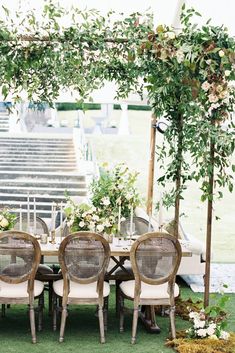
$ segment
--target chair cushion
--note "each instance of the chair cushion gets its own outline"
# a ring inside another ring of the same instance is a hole
[[[166,283],[159,285],[152,285],[141,282],[141,293],[140,298],[143,299],[162,299],[169,298],[169,294],[167,293],[168,283]],[[129,281],[125,281],[120,284],[120,288],[125,295],[129,297],[134,298],[134,296],[135,280],[131,280]],[[177,297],[179,294],[179,288],[177,284],[175,284],[174,296]]]
[[[21,283],[15,284],[6,283],[6,282],[0,280],[0,297],[5,298],[27,298],[28,296],[27,288],[28,284],[28,280]],[[44,286],[43,282],[36,280],[34,282],[34,296],[36,297],[40,295],[43,292]]]
[[[98,295],[96,291],[97,286],[97,282],[95,282],[88,284],[83,284],[70,281],[70,292],[68,297],[71,298],[87,298],[91,299],[94,298],[98,298]],[[60,296],[62,297],[63,295],[63,280],[58,280],[53,283],[53,288],[55,293]],[[104,286],[103,293],[104,297],[108,296],[110,292],[110,288],[109,283],[105,282],[104,281]]]

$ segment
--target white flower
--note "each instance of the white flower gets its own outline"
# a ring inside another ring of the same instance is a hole
[[[212,325],[211,323],[207,329],[207,334],[210,336],[214,335],[216,327],[216,324],[212,323]]]
[[[121,217],[120,221],[122,222],[126,220],[126,218],[125,217]]]
[[[230,335],[229,333],[225,331],[221,331],[220,333],[220,337],[218,337],[224,340],[229,340],[227,339],[231,336]]]
[[[225,70],[225,75],[226,77],[230,76],[231,72],[230,70]]]
[[[220,50],[218,53],[220,57],[224,57],[225,54],[223,50]]]
[[[97,215],[93,215],[93,219],[94,221],[98,221],[99,220],[99,216]]]
[[[197,330],[197,335],[201,337],[206,337],[207,333],[207,329],[199,328],[201,329]]]
[[[121,190],[125,187],[124,186],[123,184],[119,184],[118,187],[119,190]]]
[[[101,200],[102,204],[106,206],[110,205],[110,201],[109,197],[103,197]]]
[[[182,63],[184,59],[185,56],[183,50],[179,49],[180,50],[177,50],[176,54],[176,58],[178,63]]]
[[[79,227],[83,228],[85,226],[85,222],[84,221],[80,221],[79,223]]]
[[[0,226],[4,228],[8,226],[9,224],[8,220],[7,219],[3,217],[0,223]]]
[[[127,193],[126,195],[126,199],[129,200],[133,197],[133,194],[131,193]]]
[[[95,223],[94,222],[90,222],[89,227],[90,232],[91,231],[95,231]]]
[[[211,64],[211,59],[207,59],[209,60],[206,60],[206,64],[209,65]]]
[[[192,319],[194,319],[199,320],[200,318],[200,317],[199,313],[193,311],[189,313],[189,317]]]
[[[4,218],[0,213],[0,221]]]
[[[204,328],[205,326],[205,322],[206,321],[202,320],[198,319],[200,320],[196,319],[194,321],[194,327],[197,328]]]
[[[110,227],[111,225],[111,223],[107,220],[105,220],[104,225],[106,227]]]
[[[85,218],[86,217],[88,213],[87,212],[83,212],[82,217]]]
[[[166,38],[173,39],[175,39],[176,36],[174,32],[166,32],[165,36],[166,34]]]
[[[216,103],[218,101],[218,97],[213,94],[211,94],[207,97],[209,98],[209,102],[214,103]]]
[[[207,81],[203,82],[203,84],[201,86],[201,87],[206,93],[208,91],[211,85],[210,85],[208,81]]]
[[[97,227],[97,231],[101,233],[104,229],[104,226],[101,224],[100,223]]]

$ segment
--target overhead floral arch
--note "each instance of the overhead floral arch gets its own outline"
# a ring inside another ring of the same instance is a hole
[[[10,12],[5,8],[5,18],[0,20],[0,86],[5,100],[11,92],[13,101],[18,102],[22,93],[25,92],[29,101],[52,103],[58,96],[61,88],[68,88],[78,92],[79,99],[86,99],[93,90],[102,86],[106,80],[114,81],[118,84],[117,97],[126,97],[131,90],[143,94],[143,86],[147,89],[149,101],[154,113],[154,121],[164,115],[169,122],[169,127],[166,132],[164,146],[157,153],[160,166],[163,172],[158,181],[164,186],[166,182],[175,182],[175,187],[172,191],[175,209],[175,235],[178,236],[178,227],[180,208],[180,199],[188,181],[194,179],[201,184],[202,200],[208,200],[206,284],[205,304],[208,304],[212,223],[212,207],[215,196],[215,186],[219,186],[218,195],[222,197],[221,187],[227,186],[231,192],[233,187],[231,170],[235,172],[235,167],[230,165],[230,157],[234,150],[234,126],[228,114],[234,110],[235,90],[231,83],[235,78],[235,40],[228,35],[226,28],[212,26],[208,23],[200,28],[191,22],[194,15],[200,15],[192,9],[182,8],[181,22],[183,27],[179,30],[162,25],[154,29],[151,16],[138,14],[114,20],[112,11],[104,17],[94,10],[84,12],[76,8],[67,11],[50,1],[45,5],[40,21],[31,10],[25,14],[18,14],[13,21]],[[192,170],[185,157],[189,153],[192,158],[194,169]],[[60,21],[69,16],[69,26],[63,26]],[[165,166],[165,159],[170,158],[169,164]],[[227,128],[222,127],[226,120]],[[149,203],[152,203],[150,192]]]

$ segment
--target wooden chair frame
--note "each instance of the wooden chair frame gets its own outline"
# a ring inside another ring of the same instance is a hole
[[[108,243],[103,237],[96,233],[84,231],[85,232],[76,232],[71,234],[64,238],[60,246],[59,251],[59,261],[63,277],[63,288],[62,307],[62,311],[60,332],[60,336],[59,341],[63,343],[64,337],[64,333],[66,321],[67,313],[67,305],[72,304],[94,304],[98,305],[98,312],[100,331],[100,335],[101,343],[105,343],[104,326],[104,321],[103,310],[104,304],[103,291],[104,279],[105,275],[108,265],[110,257],[110,248]],[[69,275],[65,262],[64,255],[67,244],[71,241],[78,238],[83,238],[100,241],[103,247],[104,251],[104,260],[99,272],[97,275],[90,278],[80,278],[73,276]],[[97,290],[98,298],[69,298],[70,286],[70,280],[79,283],[83,284],[87,284],[92,283],[97,281]],[[53,322],[54,330],[56,327],[56,310],[54,310],[53,317],[54,324]]]
[[[123,330],[124,318],[124,299],[128,299],[134,301],[134,307],[132,329],[132,336],[131,343],[134,344],[136,340],[136,336],[139,308],[140,305],[150,306],[151,319],[153,326],[155,323],[155,315],[154,306],[157,305],[170,306],[170,320],[172,337],[175,338],[176,334],[175,325],[175,314],[174,316],[175,307],[174,290],[176,273],[177,273],[180,263],[182,255],[181,247],[179,241],[173,236],[167,233],[157,232],[152,233],[148,233],[143,235],[135,241],[131,248],[130,254],[130,258],[134,275],[135,281],[134,298],[129,297],[125,295],[120,290],[120,303],[121,307],[120,316],[120,332],[124,331]],[[159,279],[151,279],[141,275],[138,269],[136,258],[136,253],[140,244],[146,240],[155,238],[162,238],[169,239],[174,245],[177,255],[175,265],[170,274],[166,277]],[[169,298],[159,299],[158,298],[150,299],[140,298],[141,292],[141,282],[143,282],[152,285],[159,285],[168,282],[168,290]]]
[[[34,310],[34,281],[38,266],[40,262],[41,256],[41,251],[40,246],[37,240],[31,235],[27,233],[18,231],[5,231],[0,234],[0,239],[11,236],[11,235],[16,238],[29,241],[33,245],[34,251],[34,259],[30,273],[20,276],[16,278],[8,277],[10,276],[0,274],[0,280],[10,284],[16,284],[28,281],[27,291],[28,293],[28,297],[22,298],[9,298],[1,297],[1,290],[0,293],[0,303],[4,305],[7,304],[29,304],[30,322],[31,332],[32,338],[32,342],[36,343],[35,315]],[[39,326],[41,325],[42,315],[42,308],[40,308],[39,321]],[[14,249],[9,249],[9,251],[14,257]],[[28,249],[26,247],[25,252],[26,257]]]

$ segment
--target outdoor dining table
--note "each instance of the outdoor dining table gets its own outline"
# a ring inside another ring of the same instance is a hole
[[[125,259],[129,259],[130,255],[131,244],[130,240],[124,240],[120,241],[116,238],[113,238],[113,242],[110,245],[111,254],[111,258],[114,262],[114,266],[108,269],[107,273],[106,278],[110,280],[115,279],[115,271],[120,267],[127,275],[131,273],[124,266]],[[60,246],[61,238],[56,238],[54,243],[49,242],[46,244],[40,244],[41,250],[41,256],[58,256],[59,246]],[[142,308],[140,313],[140,317],[145,327],[149,332],[154,333],[159,333],[160,329],[157,324],[153,326],[149,317],[149,312],[147,308]],[[184,245],[186,244],[181,244],[182,252],[182,257],[192,257],[192,252]]]

